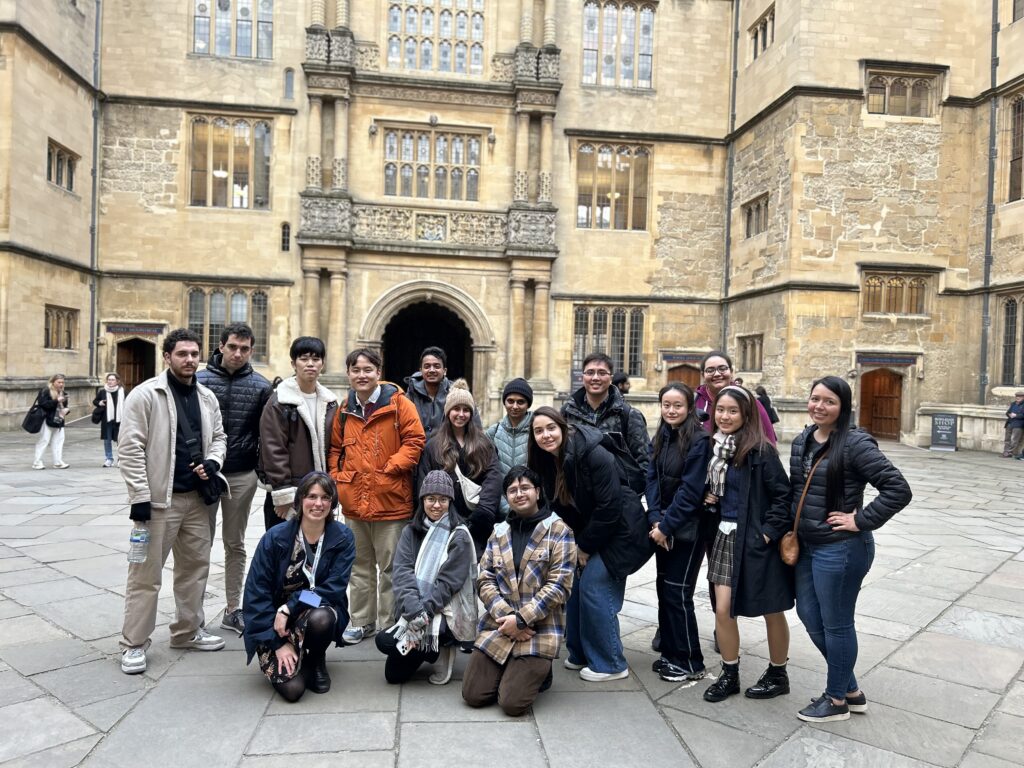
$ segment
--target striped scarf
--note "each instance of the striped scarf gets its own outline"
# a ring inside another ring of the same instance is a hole
[[[736,453],[736,442],[735,435],[718,431],[713,435],[712,456],[708,466],[707,481],[711,493],[720,498],[724,496],[726,475],[728,467]]]

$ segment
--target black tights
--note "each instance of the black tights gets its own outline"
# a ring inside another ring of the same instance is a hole
[[[286,681],[272,683],[273,687],[286,701],[295,702],[301,698],[306,689],[305,672],[324,660],[326,650],[334,636],[336,619],[335,614],[327,608],[316,608],[310,610],[305,618],[305,633],[303,641],[304,660],[300,660],[300,668],[293,677]]]

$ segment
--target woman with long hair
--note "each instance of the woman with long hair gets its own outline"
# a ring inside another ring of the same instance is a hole
[[[474,541],[477,557],[481,556],[499,513],[502,480],[495,448],[475,419],[476,404],[465,380],[459,379],[452,383],[444,404],[444,418],[427,442],[421,455],[417,476],[417,489],[431,470],[443,470],[451,476],[455,489],[454,510],[468,525]]]
[[[37,399],[40,408],[45,414],[45,419],[35,446],[33,469],[41,470],[45,468],[42,458],[47,446],[51,448],[53,467],[59,469],[67,469],[70,465],[64,462],[62,455],[65,436],[65,418],[70,410],[68,406],[69,399],[65,389],[65,375],[57,373],[49,378],[48,385],[40,390]]]
[[[348,622],[348,600],[346,592],[355,555],[354,537],[350,529],[334,519],[333,510],[339,505],[336,483],[326,473],[315,471],[308,474],[299,482],[294,494],[295,516],[267,530],[256,549],[246,581],[243,604],[245,645],[248,663],[256,655],[261,669],[276,691],[289,702],[297,701],[307,688],[316,693],[326,693],[332,686],[324,657],[332,639],[339,646],[343,645],[342,634]]]
[[[859,650],[854,620],[857,596],[874,557],[873,532],[911,502],[912,492],[902,473],[891,464],[868,433],[852,425],[852,392],[847,382],[837,376],[827,376],[813,382],[807,406],[812,423],[792,442],[790,472],[794,512],[804,496],[799,523],[800,555],[796,568],[797,612],[810,637],[827,662],[826,692],[797,714],[802,721],[823,722],[848,719],[851,712],[866,712],[867,701],[853,673]],[[867,483],[876,489],[878,496],[865,507],[863,496]]]
[[[125,395],[119,374],[111,372],[105,375],[104,385],[98,388],[92,403],[94,407],[93,421],[100,423],[100,436],[104,443],[105,459],[103,466],[108,468],[115,465],[115,458],[113,452],[113,444],[118,441],[120,424],[122,417]]]
[[[684,383],[670,383],[659,391],[661,419],[654,437],[652,458],[648,466],[646,495],[648,523],[652,526],[649,535],[656,545],[658,616],[661,656],[652,666],[662,680],[673,682],[703,678],[706,673],[701,649],[693,600],[698,575],[704,554],[704,545],[700,530],[705,518],[703,500],[710,441],[696,415],[693,390]]]
[[[722,675],[704,692],[705,701],[718,702],[740,692],[739,661],[740,640],[737,616],[764,617],[767,630],[770,664],[757,683],[744,691],[748,698],[763,699],[789,693],[787,662],[790,634],[784,612],[794,606],[793,569],[782,562],[777,543],[791,527],[790,491],[788,479],[776,449],[767,440],[756,410],[754,396],[742,386],[725,386],[717,395],[714,417],[716,426],[707,473],[708,491],[704,502],[718,506],[720,521],[710,558],[709,575],[716,594],[716,633],[722,659]]]
[[[567,604],[566,641],[568,652],[564,667],[579,671],[581,679],[592,682],[620,679],[630,674],[619,635],[618,613],[623,604],[626,578],[650,558],[651,548],[645,516],[638,496],[628,487],[625,475],[612,451],[611,439],[596,428],[585,425],[570,426],[557,410],[544,405],[534,412],[528,449],[528,466],[541,476],[546,497],[550,499],[552,508],[573,530],[578,549],[577,558],[579,573]]]

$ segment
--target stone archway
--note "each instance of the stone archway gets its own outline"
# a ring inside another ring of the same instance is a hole
[[[466,325],[456,313],[439,304],[431,302],[420,302],[406,306],[397,312],[388,324],[383,335],[383,354],[385,377],[389,380],[399,382],[418,368],[420,351],[429,346],[437,346],[446,351],[448,375],[450,379],[465,378],[472,388],[474,375],[473,366],[473,340]]]

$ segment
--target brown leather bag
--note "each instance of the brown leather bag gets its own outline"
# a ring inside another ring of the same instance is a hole
[[[826,450],[816,461],[808,474],[798,505],[792,530],[786,533],[779,542],[779,553],[784,563],[794,567],[799,558],[800,549],[797,531],[802,510],[812,477],[819,464],[828,455]]]

